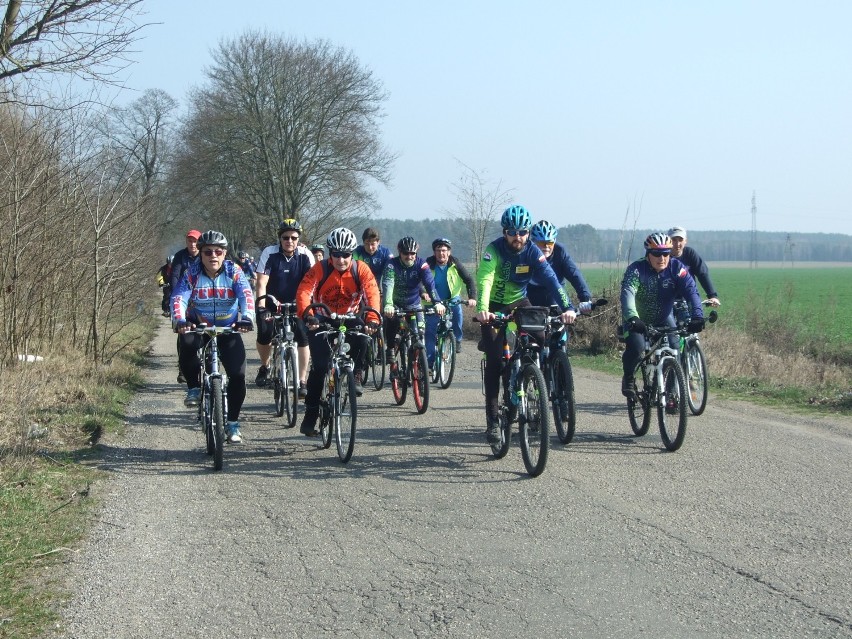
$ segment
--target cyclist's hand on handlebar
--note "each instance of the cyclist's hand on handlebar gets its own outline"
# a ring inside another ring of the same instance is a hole
[[[175,333],[183,334],[192,331],[196,326],[187,320],[181,320],[175,324]]]
[[[590,314],[592,309],[593,305],[591,301],[581,302],[578,306],[578,310],[579,314]]]
[[[383,310],[383,314],[387,317],[394,317],[395,313],[395,310],[393,305],[388,304],[387,306],[386,304]]]
[[[491,322],[495,318],[494,314],[488,311],[480,311],[475,316],[478,321],[486,324]]]
[[[646,326],[644,322],[638,317],[631,317],[625,324],[628,331],[636,333],[646,333]]]
[[[254,327],[252,321],[246,318],[237,321],[233,326],[237,331],[243,333],[252,331]]]
[[[469,307],[475,307],[476,305],[476,300],[471,298],[467,300],[466,305]]]
[[[319,319],[314,315],[310,315],[304,320],[305,326],[306,324],[307,329],[313,331],[318,329],[320,325]]]
[[[687,329],[692,333],[698,333],[702,331],[705,327],[705,320],[702,318],[692,318],[688,324]]]
[[[370,335],[374,334],[379,328],[380,324],[376,322],[371,321],[366,323],[365,328],[365,332]]]
[[[434,305],[434,309],[436,313],[440,316],[444,315],[446,311],[446,307],[441,303],[439,302]]]
[[[568,310],[563,312],[560,316],[560,318],[564,324],[573,324],[577,316],[577,312],[573,310]]]
[[[716,307],[721,306],[721,304],[720,300],[716,297],[709,297],[711,298],[707,299],[705,303],[710,306]]]

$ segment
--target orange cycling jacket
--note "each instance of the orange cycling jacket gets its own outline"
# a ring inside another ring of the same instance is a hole
[[[323,303],[334,313],[358,313],[362,307],[362,300],[366,300],[366,306],[379,310],[380,298],[378,287],[371,270],[365,262],[353,260],[350,268],[342,273],[332,266],[330,259],[318,262],[305,274],[298,287],[296,294],[297,316],[302,317],[305,310],[311,303]],[[361,285],[359,289],[351,270],[357,268]],[[328,278],[323,282],[325,261],[330,269]],[[380,316],[365,318],[365,321],[380,321]]]

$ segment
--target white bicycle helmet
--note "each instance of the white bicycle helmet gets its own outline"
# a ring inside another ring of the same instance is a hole
[[[327,238],[326,245],[330,251],[349,252],[353,252],[357,246],[357,240],[355,234],[350,230],[342,226],[331,231]]]

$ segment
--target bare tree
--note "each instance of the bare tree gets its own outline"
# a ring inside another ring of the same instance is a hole
[[[470,246],[476,265],[480,260],[484,249],[488,242],[488,228],[497,219],[510,198],[513,189],[504,189],[502,180],[491,186],[481,174],[460,161],[456,160],[462,169],[462,176],[450,187],[457,200],[456,208],[445,212],[445,215],[454,219],[460,219],[470,233]]]
[[[379,124],[384,115],[381,106],[386,97],[379,82],[351,54],[324,41],[304,43],[251,31],[234,40],[222,42],[214,54],[206,86],[193,95],[174,176],[186,200],[218,219],[239,215],[243,232],[268,238],[279,220],[293,216],[302,220],[306,236],[317,237],[347,220],[360,219],[376,205],[372,185],[388,185],[394,156],[380,144]]]
[[[8,81],[33,75],[56,74],[72,74],[87,80],[115,82],[115,74],[130,63],[126,56],[144,25],[137,24],[136,19],[141,13],[142,0],[7,0],[0,31],[0,79]]]

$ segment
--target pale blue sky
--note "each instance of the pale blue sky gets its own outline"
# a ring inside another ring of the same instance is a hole
[[[161,88],[183,103],[188,88],[204,82],[203,70],[220,40],[254,28],[312,40],[320,37],[352,51],[389,92],[383,129],[385,145],[399,154],[392,190],[377,189],[382,217],[437,217],[454,203],[449,186],[461,175],[455,157],[496,183],[499,179],[534,216],[560,225],[586,223],[599,228],[622,228],[628,207],[639,212],[641,228],[750,229],[752,192],[757,192],[758,230],[800,232],[852,232],[852,1],[695,1],[507,2],[499,0],[409,2],[252,0],[234,1],[147,0],[147,21],[164,23],[147,26],[126,83],[134,89]]]

